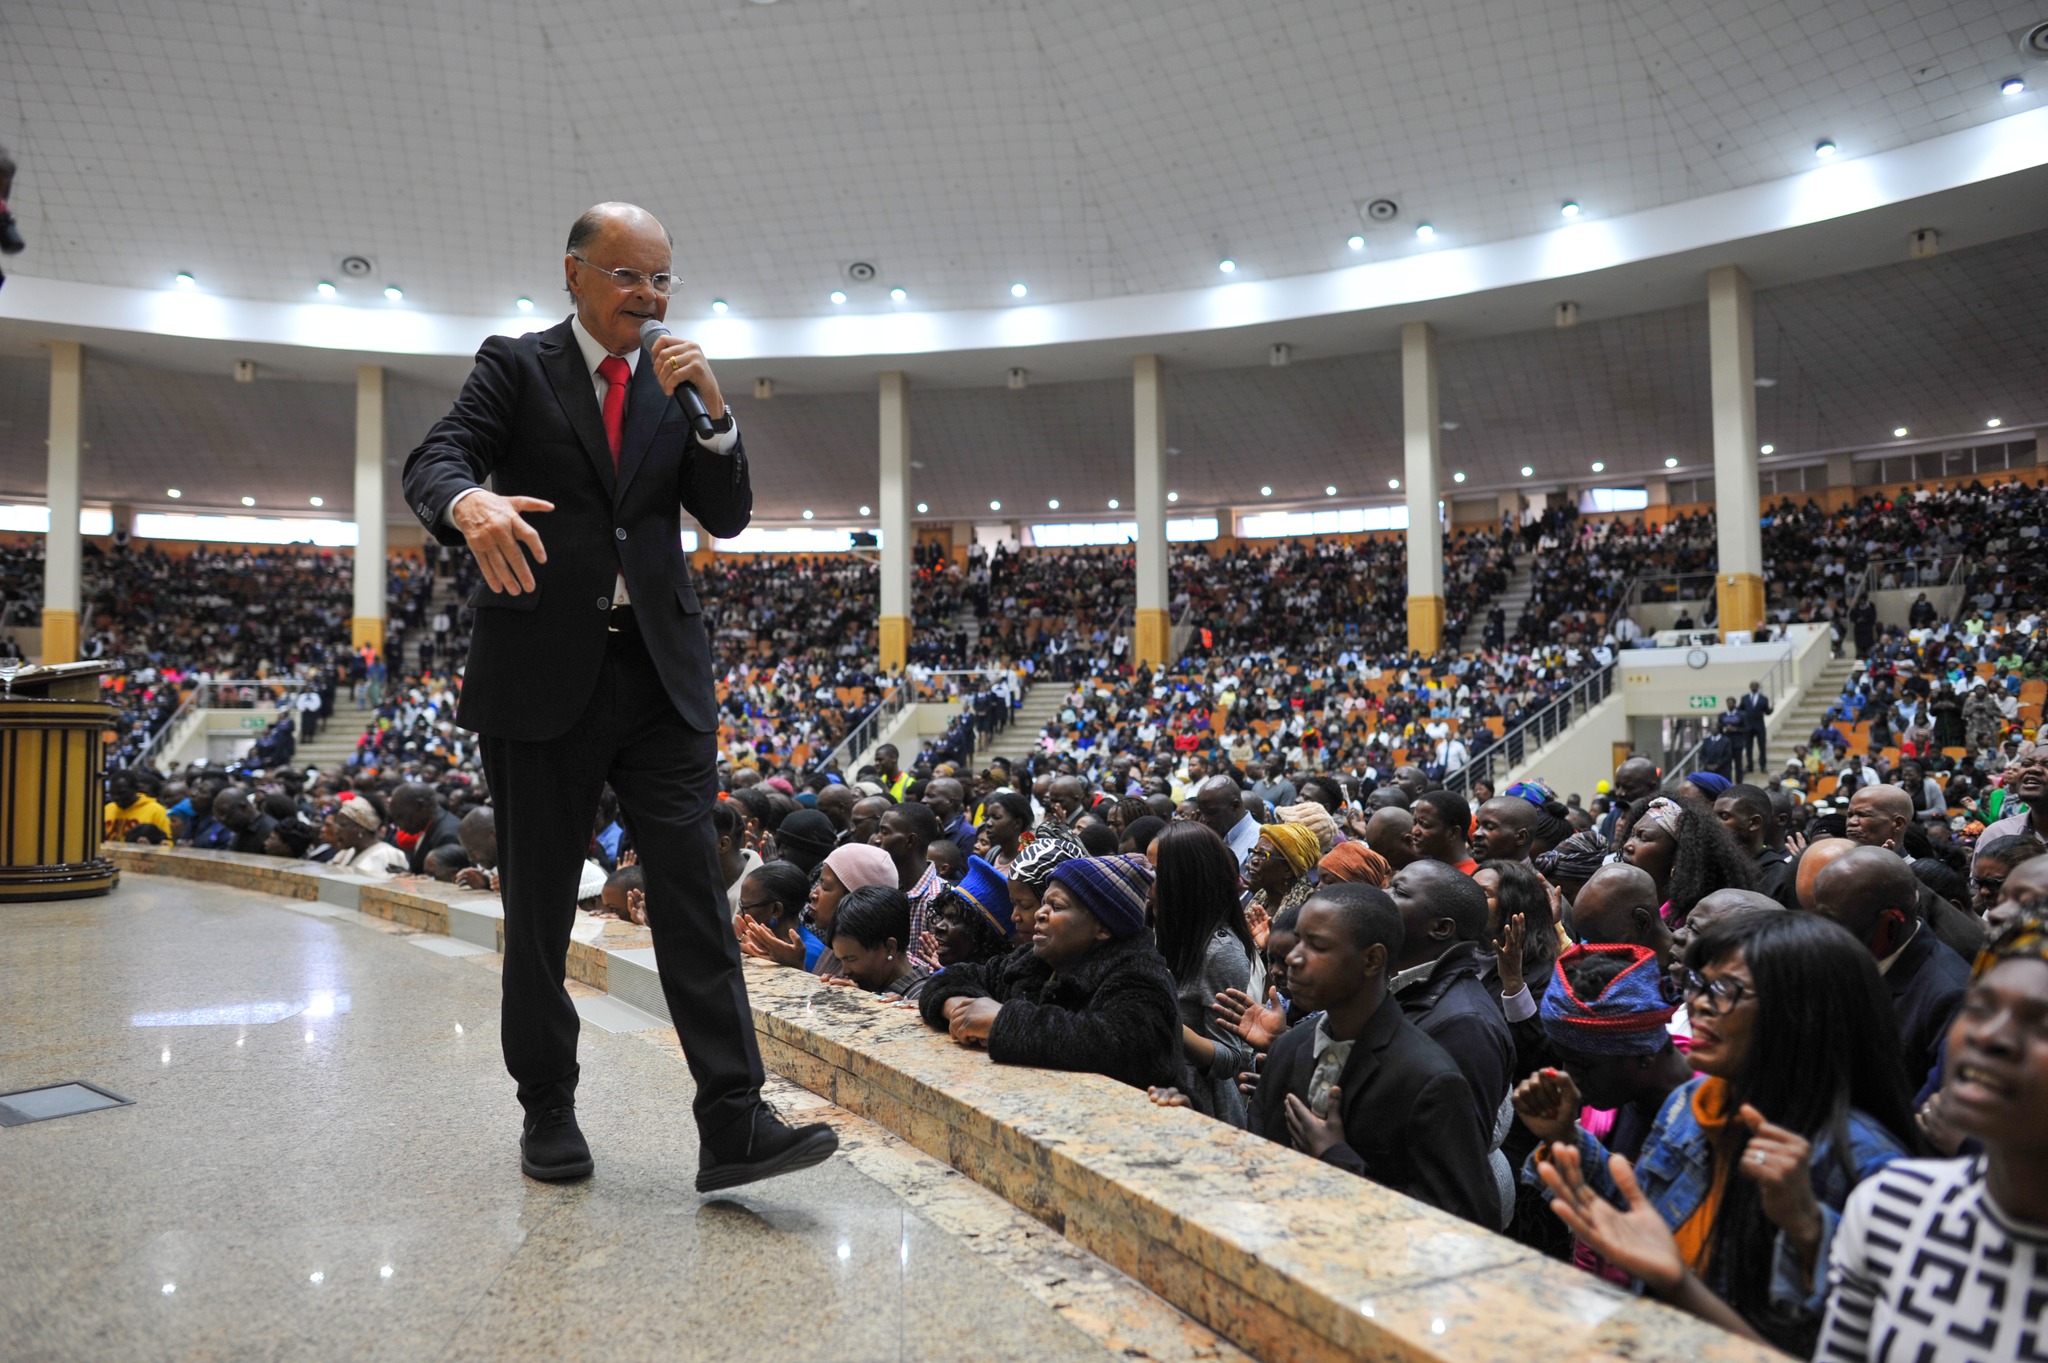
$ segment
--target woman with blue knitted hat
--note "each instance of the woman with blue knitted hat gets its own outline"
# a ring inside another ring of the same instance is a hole
[[[918,943],[920,955],[941,970],[963,964],[987,962],[1007,954],[1014,947],[1014,928],[1009,882],[980,856],[971,856],[963,880],[944,891],[934,909],[933,926]]]
[[[995,1062],[1103,1074],[1142,1089],[1175,1084],[1179,1076],[1181,1031],[1173,977],[1145,929],[1153,872],[1143,856],[1068,859],[1053,867],[1031,924],[1030,942],[993,961],[952,966],[929,981],[918,1003],[927,1025],[946,1030],[959,1044],[985,1047]]]

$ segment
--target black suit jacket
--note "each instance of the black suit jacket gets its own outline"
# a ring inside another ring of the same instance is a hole
[[[460,843],[459,832],[460,821],[451,811],[441,810],[423,830],[421,836],[407,855],[409,869],[416,874],[423,873],[426,856],[438,847]]]
[[[543,332],[486,339],[457,403],[407,459],[403,477],[408,504],[439,542],[460,547],[464,538],[442,519],[453,498],[488,478],[497,494],[542,497],[556,509],[529,517],[546,547],[548,562],[532,565],[537,591],[511,596],[480,587],[470,600],[476,614],[457,722],[478,733],[527,741],[557,738],[579,719],[592,693],[606,652],[615,576],[623,572],[639,629],[676,711],[691,728],[708,733],[717,728],[708,633],[681,543],[680,511],[686,509],[713,536],[736,536],[751,519],[751,491],[743,448],[716,456],[697,442],[678,403],[662,394],[650,363],[638,363],[630,383],[616,473],[589,373],[567,320]]]
[[[1365,1024],[1338,1078],[1345,1140],[1323,1153],[1324,1161],[1490,1229],[1497,1228],[1501,1203],[1487,1155],[1491,1131],[1480,1127],[1471,1090],[1449,1053],[1423,1033],[1390,996]],[[1249,1112],[1251,1129],[1281,1144],[1292,1144],[1283,1101],[1290,1093],[1306,1102],[1315,1067],[1313,1021],[1296,1024],[1273,1043]]]
[[[1969,984],[1969,965],[1924,922],[1885,975],[1892,998],[1909,1076],[1909,1086],[1917,1090],[1936,1066],[1944,1046],[1946,1035]]]

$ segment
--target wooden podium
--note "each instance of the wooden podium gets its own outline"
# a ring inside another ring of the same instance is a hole
[[[119,709],[100,700],[100,677],[125,669],[125,663],[114,659],[26,668],[14,674],[11,699],[0,693],[0,904],[81,897],[108,893],[118,881],[118,870],[101,852],[104,810],[103,743],[105,732],[119,720]]]

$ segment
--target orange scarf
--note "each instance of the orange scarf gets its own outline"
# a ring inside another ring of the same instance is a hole
[[[1714,1151],[1713,1175],[1705,1198],[1689,1217],[1675,1229],[1674,1234],[1680,1253],[1696,1274],[1704,1278],[1711,1258],[1715,1225],[1726,1188],[1731,1166],[1726,1138],[1735,1114],[1729,1109],[1729,1087],[1720,1077],[1707,1077],[1695,1090],[1690,1104],[1694,1118],[1713,1143]]]

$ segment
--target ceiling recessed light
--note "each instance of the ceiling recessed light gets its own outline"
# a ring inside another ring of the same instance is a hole
[[[246,507],[253,507],[256,503],[254,498],[250,496],[243,496],[240,500],[242,505]]]
[[[189,289],[196,287],[196,279],[190,272],[180,271],[174,277],[174,281],[178,287]]]
[[[2002,94],[2010,96],[2024,93],[2026,88],[2024,80],[2016,75],[2003,80],[2000,85],[2000,90]]]
[[[166,494],[170,499],[178,499],[182,497],[182,491],[177,488],[168,488]]]
[[[1432,241],[1435,234],[1433,226],[1426,222],[1418,225],[1415,230],[1416,237],[1425,242]]]
[[[1397,478],[1390,478],[1388,482],[1389,489],[1399,489],[1401,481]]]
[[[1218,270],[1225,274],[1234,273],[1237,267],[1236,262],[1230,258],[1225,258],[1218,262]]]
[[[920,514],[924,514],[928,512],[928,504],[920,502],[916,506],[916,511]]]
[[[1463,471],[1458,471],[1453,473],[1453,481],[1456,483],[1463,483],[1466,479],[1466,475]]]
[[[1456,421],[1442,421],[1439,428],[1446,431],[1454,431],[1460,428],[1460,423]]]
[[[1269,498],[1272,494],[1272,488],[1269,486],[1262,486],[1260,489],[1261,496]]]
[[[810,520],[814,518],[813,510],[807,509],[802,512],[802,518],[805,520]]]
[[[1831,140],[1822,139],[1814,146],[1814,154],[1816,158],[1825,160],[1834,156],[1837,151],[1836,144]]]
[[[833,290],[829,296],[830,302],[836,305],[843,304],[847,301],[847,296],[843,291]]]
[[[1909,433],[1906,427],[1901,426],[1894,428],[1892,433],[1895,438],[1905,438]]]
[[[1001,504],[999,500],[992,500],[989,504],[991,511],[999,511],[1001,508]]]
[[[337,293],[335,285],[327,281],[320,281],[316,286],[316,292],[322,299],[330,299],[335,297]]]
[[[1575,219],[1580,216],[1581,206],[1575,201],[1567,201],[1560,207],[1561,216],[1568,220]]]
[[[1325,487],[1325,496],[1335,496],[1337,493],[1337,489],[1333,484]]]
[[[1532,466],[1524,465],[1521,469],[1521,474],[1524,478],[1533,476],[1534,471]]]
[[[386,286],[383,291],[385,297],[391,301],[401,301],[404,295],[401,288],[395,284]]]
[[[1022,298],[1027,296],[1028,290],[1026,285],[1021,283],[1013,283],[1010,287],[1010,293],[1013,298]]]
[[[309,498],[309,504],[315,508],[324,506],[324,498],[317,496],[313,496]]]
[[[871,507],[864,505],[859,508],[859,514],[864,517],[871,515]]]
[[[522,296],[515,300],[516,309],[523,313],[529,313],[534,310],[535,304],[531,298]]]
[[[1059,501],[1056,499],[1049,499],[1047,504],[1049,509],[1056,510],[1059,508]]]
[[[1591,465],[1591,471],[1597,474],[1604,472],[1605,468],[1604,462],[1598,461],[1594,461]]]
[[[1120,504],[1118,499],[1113,498],[1108,500],[1108,508],[1114,510],[1119,509]]]
[[[1760,453],[1767,456],[1772,454],[1776,451],[1774,444],[1768,443],[1760,445]]]
[[[1771,377],[1759,376],[1753,380],[1754,386],[1758,388],[1768,389],[1776,386],[1778,381]]]
[[[1178,495],[1177,491],[1170,491],[1167,495],[1167,499],[1170,503],[1178,501]]]
[[[710,307],[715,315],[725,315],[729,310],[729,305],[726,300],[720,299],[713,299]]]
[[[1664,462],[1664,466],[1668,469],[1677,467],[1679,462],[1677,458],[1673,457],[1668,457]]]
[[[1347,245],[1352,251],[1359,251],[1363,250],[1366,244],[1364,236],[1355,234],[1348,238]]]
[[[1986,421],[1987,428],[1997,428],[2002,426],[2002,419],[1994,417]]]
[[[907,300],[907,292],[901,286],[890,289],[890,296],[893,301],[900,303]]]

